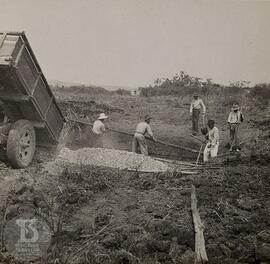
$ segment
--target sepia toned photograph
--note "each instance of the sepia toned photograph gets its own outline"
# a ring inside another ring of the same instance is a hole
[[[270,40],[270,0],[18,0],[0,0],[0,248],[0,263],[7,264],[260,264],[270,264]]]

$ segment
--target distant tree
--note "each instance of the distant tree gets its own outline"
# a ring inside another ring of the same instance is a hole
[[[155,86],[159,86],[161,84],[162,80],[159,78],[155,79],[154,82]]]
[[[252,88],[251,89],[249,95],[251,99],[258,101],[258,107],[262,108],[260,109],[264,109],[269,105],[270,99],[270,83],[260,83],[262,84],[257,84]]]
[[[115,91],[113,92],[119,95],[131,95],[131,91],[124,89],[120,88]]]
[[[230,82],[229,85],[229,86],[234,87],[241,88],[245,88],[249,86],[250,85],[250,81],[238,81],[234,82]]]

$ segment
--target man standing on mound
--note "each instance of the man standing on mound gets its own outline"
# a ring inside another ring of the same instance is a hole
[[[108,117],[103,113],[101,113],[98,118],[94,123],[93,126],[92,131],[94,134],[94,147],[103,147],[103,135],[106,131],[105,127],[104,122]]]
[[[215,123],[214,120],[209,120],[207,126],[208,124],[208,132],[206,136],[206,138],[208,141],[205,148],[204,153],[204,157],[203,161],[206,162],[210,161],[208,160],[210,159],[217,156],[219,145],[219,131],[217,127],[215,127]]]
[[[239,151],[239,141],[238,136],[239,126],[244,120],[242,112],[240,110],[239,106],[236,104],[234,104],[232,108],[228,118],[228,122],[230,133],[230,151],[234,150]]]
[[[155,137],[154,137],[150,126],[150,122],[152,118],[150,116],[146,115],[144,119],[144,122],[141,122],[137,125],[133,139],[132,146],[132,152],[137,153],[138,153],[138,147],[139,149],[141,154],[146,155],[148,155],[148,149],[147,142],[145,136],[147,134],[155,141],[156,141]]]
[[[192,117],[192,135],[197,135],[199,131],[199,118],[201,109],[202,107],[202,111],[203,117],[204,118],[206,110],[206,108],[202,100],[201,98],[200,100],[198,93],[194,93],[192,102],[191,103],[190,109],[190,113]]]

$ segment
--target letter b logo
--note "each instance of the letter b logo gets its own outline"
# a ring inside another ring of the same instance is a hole
[[[36,223],[37,219],[33,218],[35,219],[18,219],[17,218],[16,223],[20,228],[20,239],[18,242],[28,243],[32,243],[37,242],[38,238],[39,240],[39,235],[38,231],[34,225]]]

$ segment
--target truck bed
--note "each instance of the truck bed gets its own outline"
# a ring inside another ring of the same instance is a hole
[[[38,145],[57,143],[64,123],[64,118],[60,110],[44,75],[33,52],[24,32],[9,32],[5,33],[0,33],[0,103],[6,114],[10,117],[12,122],[14,122],[20,119],[26,119],[32,122],[35,128],[36,136]]]

